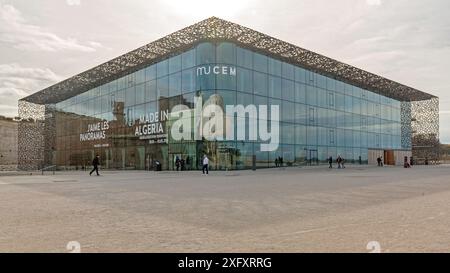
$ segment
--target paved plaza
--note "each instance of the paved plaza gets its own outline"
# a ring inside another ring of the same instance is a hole
[[[382,252],[450,252],[450,166],[416,166],[411,169],[392,167],[381,168],[352,166],[344,170],[330,169],[323,166],[315,168],[295,168],[224,172],[211,172],[209,176],[203,176],[198,172],[180,172],[106,171],[99,177],[89,176],[87,172],[66,172],[46,175],[0,176],[0,252],[67,252],[67,243],[73,241],[80,242],[82,252],[368,252],[367,243],[374,241],[378,242]]]

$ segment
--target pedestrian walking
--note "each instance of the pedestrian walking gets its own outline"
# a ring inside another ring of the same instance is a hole
[[[338,165],[338,169],[341,169],[342,165],[341,166],[342,160],[342,159],[340,155],[339,154],[336,161]]]
[[[330,169],[333,168],[332,163],[333,163],[333,159],[331,155],[328,160],[329,164],[329,167]]]
[[[202,171],[205,176],[205,171],[207,176],[209,173],[209,160],[207,156],[205,154],[202,161],[203,166]]]
[[[179,171],[180,167],[180,159],[177,155],[176,157],[175,162],[176,167],[176,171]]]
[[[100,164],[99,159],[100,158],[98,154],[97,154],[95,158],[93,159],[92,164],[93,168],[91,172],[90,173],[90,177],[94,171],[96,172],[97,176],[99,176],[99,172],[98,168],[99,164]]]

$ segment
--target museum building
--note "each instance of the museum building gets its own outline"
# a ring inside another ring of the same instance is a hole
[[[205,155],[209,156],[211,169],[226,170],[276,167],[275,161],[282,160],[284,166],[299,166],[326,163],[330,155],[334,160],[340,155],[347,163],[362,164],[376,164],[377,157],[382,157],[386,165],[402,165],[405,157],[416,161],[437,158],[439,146],[439,99],[435,96],[398,83],[222,19],[213,17],[167,36],[24,98],[19,101],[19,116],[23,119],[18,128],[19,169],[37,169],[53,166],[63,170],[87,168],[96,154],[100,155],[102,167],[108,169],[152,170],[160,163],[163,170],[173,170],[177,159],[183,161],[183,169],[190,170],[200,169],[200,159]]]

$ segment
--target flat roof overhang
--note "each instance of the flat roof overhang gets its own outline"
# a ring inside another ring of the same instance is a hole
[[[79,74],[26,97],[20,100],[38,104],[55,104],[143,68],[147,66],[183,52],[204,41],[229,41],[245,48],[250,49],[269,56],[307,69],[318,73],[377,93],[401,101],[418,101],[438,98],[432,95],[335,60],[277,39],[245,27],[214,17],[205,20],[176,32]]]

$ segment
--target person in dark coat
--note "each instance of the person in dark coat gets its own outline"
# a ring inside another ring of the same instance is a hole
[[[96,155],[96,156],[93,160],[92,162],[93,168],[91,172],[90,173],[91,176],[94,171],[95,171],[97,175],[98,176],[99,176],[99,172],[98,167],[100,164],[99,159],[99,155]]]
[[[176,156],[176,160],[175,163],[176,167],[176,171],[179,171],[180,167],[180,163],[181,163],[179,158],[180,157]]]
[[[329,168],[333,168],[332,163],[333,163],[333,159],[331,155],[328,160],[329,164]]]
[[[338,165],[338,169],[341,169],[342,167],[342,159],[340,155],[339,155],[336,160],[336,161]]]

